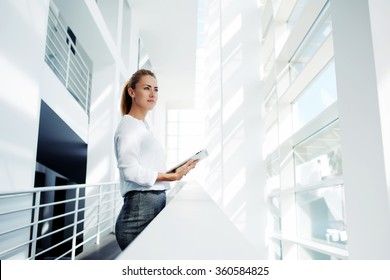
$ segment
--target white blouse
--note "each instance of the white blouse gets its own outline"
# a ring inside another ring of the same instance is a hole
[[[129,115],[124,115],[121,120],[114,135],[115,153],[120,176],[120,186],[122,197],[129,191],[134,190],[146,191],[151,190],[165,190],[169,188],[169,182],[156,182],[158,172],[166,172],[165,153],[161,145],[152,134],[146,123]]]

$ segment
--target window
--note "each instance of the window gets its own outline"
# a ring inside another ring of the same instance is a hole
[[[294,81],[298,75],[302,72],[306,65],[322,45],[332,32],[331,18],[329,8],[329,1],[323,9],[299,46],[292,57],[290,61],[290,82]]]
[[[324,242],[331,245],[338,244],[345,245],[347,240],[342,176],[342,164],[341,157],[340,136],[338,122],[335,122],[294,147],[294,161],[297,215],[298,233],[298,238],[309,239]]]
[[[302,247],[300,247],[298,253],[300,259],[307,260],[336,260],[340,258],[338,258],[328,254],[321,253],[317,251]]]
[[[297,0],[292,12],[287,22],[288,24],[288,29],[291,30],[295,27],[297,22],[301,16],[306,5],[308,1],[309,0]]]
[[[345,219],[343,187],[343,185],[337,185],[335,186],[319,188],[314,190],[298,192],[296,195],[297,204],[297,210],[298,238],[307,239],[314,241],[319,241],[333,246],[338,245],[346,245],[347,241],[347,235]]]
[[[294,131],[297,131],[310,121],[312,120],[337,100],[336,78],[334,62],[332,60],[306,88],[292,104],[293,118],[293,125]]]
[[[342,175],[341,149],[340,144],[340,135],[338,123],[335,123],[312,136],[294,147],[295,184],[296,187],[306,186],[310,186]]]
[[[322,11],[313,25],[308,32],[291,59],[290,64],[290,82],[294,81],[298,75],[302,72],[306,65],[322,45],[328,37],[332,32],[332,23],[329,10],[329,4],[327,4]]]
[[[264,76],[263,80],[266,92],[263,104],[265,135],[263,150],[265,156],[267,180],[266,185],[268,207],[269,257],[275,259],[344,259],[348,257],[343,174],[341,151],[340,129],[336,107],[337,99],[336,77],[331,40],[332,33],[330,4],[325,1],[316,4],[316,8],[304,8],[308,1],[297,1],[291,15],[278,13],[278,16],[271,19],[276,25],[286,21],[289,30],[295,29],[287,36],[300,36],[304,30],[309,30],[300,43],[291,37],[287,40],[282,39],[286,34],[272,30],[266,31],[267,38],[262,37],[262,53],[276,54],[272,63],[279,69],[280,74]],[[313,22],[303,21],[296,25],[303,11],[311,14],[309,18],[314,18]],[[291,50],[291,58],[286,60],[285,53],[278,54],[277,48]],[[264,56],[262,68],[269,70],[268,61]],[[274,36],[273,46],[270,46],[268,38]],[[285,46],[280,46],[281,41]]]
[[[167,161],[167,166],[174,166],[202,148],[203,143],[199,143],[199,135],[202,135],[204,127],[202,113],[198,110],[183,110],[169,109],[167,113],[166,141]]]

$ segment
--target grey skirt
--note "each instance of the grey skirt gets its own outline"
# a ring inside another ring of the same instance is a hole
[[[121,249],[124,250],[146,227],[160,212],[166,206],[166,196],[165,191],[129,191],[124,197],[124,203],[116,221],[115,229],[116,239]]]

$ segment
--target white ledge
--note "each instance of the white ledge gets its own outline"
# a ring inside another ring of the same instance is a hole
[[[153,259],[166,260],[200,260],[204,259],[211,260],[242,259],[259,259],[253,247],[237,228],[233,224],[203,188],[197,182],[190,182],[184,186],[167,205],[164,209],[132,243],[118,256],[117,260],[128,260],[132,259],[143,260]]]

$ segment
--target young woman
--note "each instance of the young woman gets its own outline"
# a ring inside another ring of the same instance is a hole
[[[123,251],[135,238],[157,215],[166,205],[166,191],[169,181],[179,180],[196,166],[197,161],[189,161],[172,173],[165,173],[165,153],[162,147],[152,134],[145,120],[147,113],[155,107],[158,99],[158,89],[157,80],[153,72],[142,69],[134,73],[123,89],[121,100],[121,111],[123,116],[119,124],[114,137],[116,155],[120,177],[120,187],[124,202],[123,206],[117,219],[115,229],[117,242]]]

